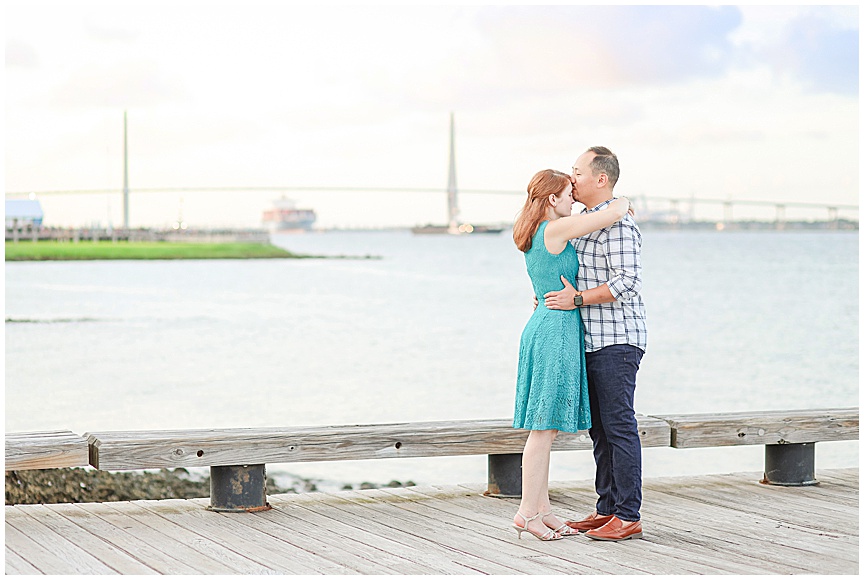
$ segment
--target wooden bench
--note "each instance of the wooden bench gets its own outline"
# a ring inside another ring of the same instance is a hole
[[[117,471],[156,468],[211,467],[211,509],[218,511],[253,511],[266,509],[265,465],[271,463],[468,455],[489,455],[489,477],[487,494],[515,498],[521,494],[521,454],[529,432],[512,428],[510,419],[314,427],[101,432],[85,433],[85,440],[67,431],[6,434],[6,469],[35,469],[86,465],[89,446],[89,464],[99,469]],[[815,484],[815,442],[858,439],[858,408],[834,409],[650,416],[637,415],[641,446],[688,448],[766,444],[765,482],[786,485]],[[586,432],[558,434],[552,451],[592,449],[592,443]]]
[[[69,431],[44,431],[42,432],[29,432],[7,433],[5,437],[5,470],[29,470],[89,466],[89,445],[86,439]]]
[[[668,423],[671,429],[671,446],[675,448],[697,448],[740,445],[765,445],[765,472],[763,483],[782,485],[808,485],[816,483],[815,474],[815,442],[859,439],[859,408],[849,408],[783,411],[768,411],[757,414],[750,412],[673,415],[653,416]]]
[[[529,431],[513,429],[511,419],[499,419],[321,427],[266,428],[163,431],[99,432],[85,434],[90,445],[90,463],[101,470],[124,470],[152,468],[211,467],[211,509],[219,511],[250,511],[266,508],[266,498],[263,494],[264,465],[271,463],[468,455],[489,454],[489,495],[513,497],[521,494],[521,456]],[[666,421],[638,415],[640,435],[644,447],[669,447],[670,429]],[[587,432],[558,434],[552,450],[583,450],[593,448]],[[226,490],[242,490],[241,494]]]

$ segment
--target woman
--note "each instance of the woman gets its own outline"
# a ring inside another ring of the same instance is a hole
[[[585,365],[583,324],[578,310],[548,310],[541,300],[525,327],[521,337],[513,428],[531,430],[523,452],[522,475],[522,499],[513,524],[519,535],[526,531],[542,540],[555,540],[578,533],[552,515],[548,493],[548,481],[551,446],[559,431],[574,432],[591,427]],[[629,201],[625,198],[618,199],[602,210],[588,214],[571,215],[573,200],[570,176],[556,170],[543,170],[534,175],[527,188],[528,197],[514,225],[513,236],[517,247],[524,252],[528,273],[537,297],[563,288],[562,277],[574,285],[579,265],[576,252],[569,240],[609,226],[621,219],[628,211]]]

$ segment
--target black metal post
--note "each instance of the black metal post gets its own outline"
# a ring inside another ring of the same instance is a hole
[[[515,454],[497,454],[488,456],[488,483],[487,490],[484,495],[503,498],[521,498],[522,486],[522,453]]]
[[[784,486],[803,486],[819,484],[815,477],[815,443],[798,443],[796,444],[770,444],[765,446],[765,473],[761,483]]]
[[[266,472],[264,463],[256,465],[230,466],[211,466],[211,505],[206,509],[218,512],[250,512],[267,510],[271,508],[266,499]]]

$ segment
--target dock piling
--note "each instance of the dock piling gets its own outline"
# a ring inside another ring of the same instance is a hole
[[[502,498],[521,498],[522,484],[522,453],[488,455],[488,486],[484,495]]]
[[[802,486],[815,485],[819,483],[815,476],[815,443],[798,443],[796,444],[769,444],[765,446],[765,472],[761,483],[782,486]]]
[[[266,500],[266,471],[264,463],[255,465],[229,466],[211,466],[211,505],[206,509],[217,512],[251,512],[269,510],[270,506]]]

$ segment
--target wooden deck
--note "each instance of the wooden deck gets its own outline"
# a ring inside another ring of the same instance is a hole
[[[524,535],[520,542],[509,525],[519,500],[481,497],[485,485],[441,486],[269,496],[273,510],[251,514],[228,514],[205,511],[210,499],[23,506],[5,506],[5,572],[14,574],[583,574],[859,574],[858,468],[817,471],[819,486],[790,488],[760,485],[761,472],[651,479],[644,481],[643,539],[616,543],[593,541],[581,536],[545,543]],[[595,495],[591,481],[553,483],[550,494],[560,516],[581,516],[591,511]]]

